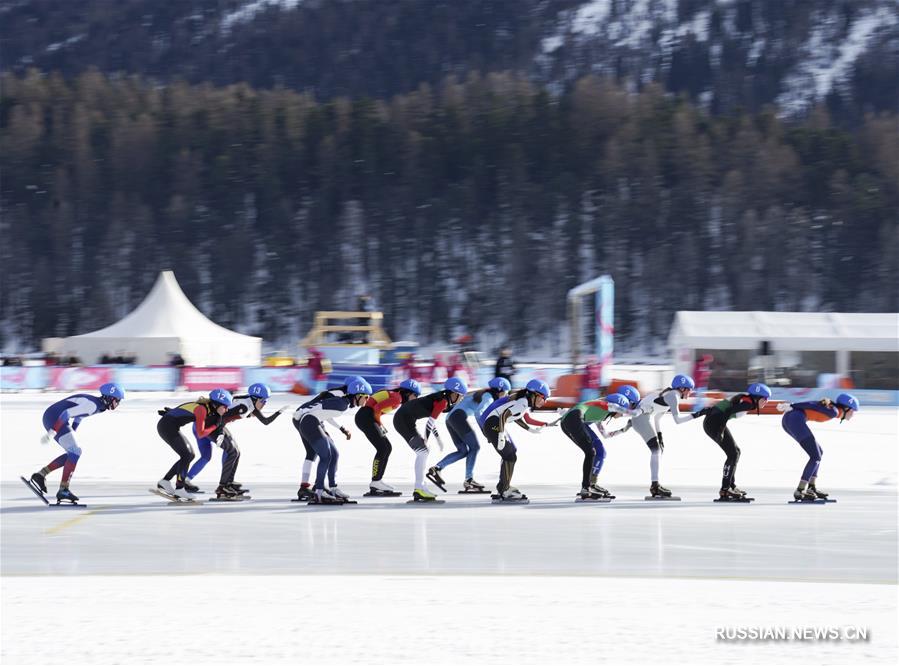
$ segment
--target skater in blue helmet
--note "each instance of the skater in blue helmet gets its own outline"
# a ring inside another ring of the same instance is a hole
[[[42,438],[43,442],[56,441],[66,452],[54,459],[39,471],[31,475],[30,485],[43,495],[46,491],[45,476],[58,468],[63,467],[62,479],[56,496],[58,503],[62,501],[76,503],[78,499],[69,488],[70,481],[81,455],[81,450],[76,441],[75,432],[84,418],[107,411],[115,410],[121,401],[125,400],[125,391],[116,383],[105,383],[100,388],[100,396],[85,394],[74,394],[49,406],[43,414],[43,423],[46,433]]]

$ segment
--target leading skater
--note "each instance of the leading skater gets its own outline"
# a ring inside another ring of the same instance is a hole
[[[484,492],[484,486],[473,480],[473,470],[480,447],[477,436],[468,423],[468,417],[473,416],[477,421],[493,402],[505,396],[512,389],[509,380],[504,377],[495,377],[488,382],[488,388],[467,394],[450,412],[446,420],[447,429],[457,450],[448,454],[427,472],[427,477],[438,486],[444,487],[445,483],[440,473],[447,466],[464,458],[466,459],[466,467],[463,491],[475,493]]]
[[[506,501],[524,501],[528,499],[517,489],[511,486],[512,477],[517,459],[517,448],[505,428],[510,421],[529,431],[536,432],[549,425],[530,417],[530,411],[543,407],[551,394],[548,384],[542,380],[531,379],[524,389],[513,391],[508,395],[493,402],[482,415],[479,424],[483,433],[499,454],[502,460],[497,490],[500,499]]]
[[[778,410],[786,412],[782,419],[782,428],[796,441],[810,457],[804,469],[798,486],[793,495],[795,500],[804,501],[827,498],[829,494],[816,489],[816,481],[823,450],[807,425],[808,421],[823,422],[839,417],[841,422],[851,420],[860,407],[858,399],[849,393],[841,393],[834,402],[826,398],[816,402],[803,402],[790,404],[782,403],[777,406]]]
[[[80,499],[73,494],[69,488],[71,477],[74,472],[81,454],[81,449],[77,444],[74,433],[84,418],[107,411],[115,410],[119,403],[125,399],[125,392],[117,383],[105,383],[100,388],[100,396],[85,394],[74,394],[49,406],[44,412],[42,420],[46,433],[41,439],[45,443],[54,440],[66,451],[30,477],[31,485],[43,495],[47,492],[45,481],[47,474],[61,467],[63,468],[62,478],[56,496],[57,502],[65,501],[75,503]]]

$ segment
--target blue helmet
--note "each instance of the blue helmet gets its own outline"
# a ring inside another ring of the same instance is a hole
[[[468,391],[467,386],[463,380],[457,377],[450,377],[444,384],[444,390],[454,392],[464,396]]]
[[[113,398],[119,401],[125,400],[125,392],[117,383],[106,383],[101,385],[99,389],[102,396],[106,398]]]
[[[612,412],[618,412],[624,410],[629,409],[630,405],[628,398],[619,393],[615,393],[606,397],[606,402]]]
[[[547,383],[538,379],[531,379],[526,385],[527,390],[541,395],[547,399],[550,397],[551,393],[550,389]]]
[[[695,389],[695,383],[692,377],[682,374],[678,374],[672,379],[671,388],[676,389],[687,389],[691,390]]]
[[[860,407],[858,399],[853,395],[846,393],[842,393],[836,398],[835,403],[839,406],[843,407],[844,409],[858,411]]]
[[[255,383],[248,387],[248,395],[252,398],[257,398],[263,400],[268,400],[271,394],[269,387],[262,383]]]
[[[418,381],[411,379],[406,379],[400,383],[399,388],[400,389],[406,390],[412,393],[416,396],[421,396],[421,387]]]
[[[233,400],[231,393],[223,388],[216,388],[211,391],[209,395],[209,400],[215,403],[221,404],[229,408],[232,406]]]
[[[751,396],[762,399],[760,398],[770,399],[772,394],[771,389],[766,385],[762,383],[754,383],[748,386],[747,393]]]
[[[488,382],[488,387],[495,390],[500,391],[509,392],[512,390],[512,386],[509,380],[504,377],[495,377]]]
[[[625,385],[618,388],[617,393],[624,396],[629,402],[632,407],[636,405],[641,401],[641,396],[638,390],[633,386],[629,385]]]
[[[372,395],[372,388],[368,381],[361,377],[356,377],[348,378],[347,387],[347,395],[358,395],[362,394],[367,395]]]

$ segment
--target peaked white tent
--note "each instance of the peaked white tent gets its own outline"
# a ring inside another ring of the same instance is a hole
[[[172,271],[162,271],[151,291],[136,309],[116,323],[91,333],[59,339],[44,339],[44,350],[66,355],[75,354],[88,364],[97,362],[103,354],[128,353],[137,355],[137,364],[146,365],[168,364],[171,354],[180,353],[189,366],[252,366],[261,364],[261,338],[240,334],[218,325],[211,321],[192,304],[182,291]]]

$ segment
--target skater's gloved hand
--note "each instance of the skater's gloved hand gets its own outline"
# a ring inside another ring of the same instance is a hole
[[[438,447],[441,452],[444,450],[444,446],[440,437],[439,433],[435,430],[434,432],[434,436],[437,443]]]
[[[339,428],[344,435],[347,440],[351,439],[352,434],[349,430],[343,427]]]
[[[661,432],[657,432],[657,440],[659,445],[660,451],[664,451],[664,445],[663,436]]]
[[[214,439],[214,443],[218,446],[220,447],[223,445],[224,439],[224,434],[220,434]]]
[[[388,437],[388,432],[385,426],[379,424],[379,430],[380,434],[384,437]]]
[[[47,445],[48,444],[55,439],[56,431],[52,429],[48,429],[45,434],[41,438],[41,444]]]
[[[792,406],[786,402],[781,402],[776,405],[777,411],[782,412],[787,412],[792,410]]]
[[[506,438],[504,433],[500,433],[497,442],[497,449],[498,451],[502,451],[506,444]]]

